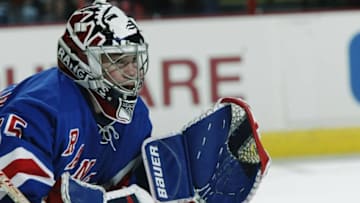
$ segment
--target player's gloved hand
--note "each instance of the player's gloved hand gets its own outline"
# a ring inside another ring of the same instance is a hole
[[[95,203],[130,203],[134,202],[145,203],[154,202],[148,192],[136,185],[132,185],[124,188],[108,192],[106,192],[104,188],[98,185],[91,184],[72,178],[68,173],[64,173],[61,177],[56,183],[51,190],[48,195],[46,202],[55,203],[86,203],[90,202]]]
[[[203,114],[187,125],[179,132],[166,137],[151,137],[146,140],[143,145],[143,157],[148,176],[151,192],[154,198],[161,202],[167,202],[171,201],[182,202],[192,200],[196,202],[217,203],[239,203],[249,201],[266,172],[270,162],[270,158],[262,145],[258,132],[258,126],[253,116],[249,106],[242,100],[237,98],[223,98],[209,111]]]
[[[229,98],[224,98],[218,101],[218,110],[216,107],[213,113],[209,114],[204,118],[198,120],[186,128],[183,133],[186,137],[193,184],[196,192],[202,199],[209,203],[221,202],[226,203],[245,202],[250,200],[268,165],[269,158],[260,141],[258,133],[258,126],[253,116],[249,106],[241,99]],[[204,171],[204,165],[208,166]]]
[[[143,203],[153,203],[154,201],[149,193],[145,190],[137,185],[133,184],[128,187],[112,191],[106,193],[106,198],[108,203],[136,203],[134,202]]]
[[[46,202],[57,203],[83,203],[87,202],[102,203],[106,203],[106,198],[105,194],[106,192],[104,188],[100,186],[94,185],[72,178],[69,173],[64,173],[58,181],[55,184],[52,189],[49,193]]]

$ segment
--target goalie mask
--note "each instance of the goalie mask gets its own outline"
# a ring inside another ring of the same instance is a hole
[[[68,21],[65,32],[58,42],[58,65],[60,69],[72,78],[77,83],[88,90],[96,105],[106,117],[124,123],[130,123],[136,103],[138,94],[144,82],[144,77],[148,68],[148,46],[140,32],[136,23],[132,18],[128,17],[118,8],[106,2],[106,0],[95,0],[93,4],[74,12]]]

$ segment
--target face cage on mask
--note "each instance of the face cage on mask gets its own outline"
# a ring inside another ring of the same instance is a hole
[[[89,66],[93,73],[100,76],[105,84],[106,84],[123,95],[123,98],[130,97],[136,97],[144,83],[144,77],[147,72],[148,68],[148,46],[145,42],[144,44],[129,43],[125,45],[111,46],[107,46],[89,47],[86,53],[88,57],[89,61]],[[136,74],[133,76],[126,74],[123,69],[118,66],[125,65],[120,63],[125,56],[131,56],[135,57],[136,62],[130,62],[135,64],[136,70]],[[117,66],[116,71],[121,74],[125,81],[118,81],[110,75],[108,68],[103,65],[102,57],[106,57],[107,61],[109,62],[110,66]],[[120,56],[120,57],[113,59],[112,56],[115,55]]]

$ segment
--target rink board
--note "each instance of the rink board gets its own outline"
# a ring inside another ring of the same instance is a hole
[[[213,17],[212,18],[162,19],[139,22],[149,44],[149,69],[142,94],[144,100],[149,106],[154,127],[153,136],[164,136],[181,129],[187,123],[200,115],[213,105],[219,97],[240,97],[246,100],[251,106],[263,136],[264,144],[273,158],[360,153],[360,87],[360,20],[360,10],[343,12],[316,12],[296,14]],[[1,52],[0,73],[0,89],[19,81],[36,72],[56,65],[57,39],[64,33],[64,25],[4,27],[0,29]]]
[[[263,143],[272,158],[288,158],[310,156],[319,156],[334,155],[353,154],[360,153],[360,128],[338,128],[336,129],[319,129],[295,131],[267,132],[262,133],[262,137]]]

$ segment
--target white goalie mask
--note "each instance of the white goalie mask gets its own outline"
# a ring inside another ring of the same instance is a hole
[[[130,123],[132,119],[133,113],[139,92],[144,82],[144,77],[148,69],[148,46],[143,37],[134,19],[127,16],[118,8],[108,3],[104,0],[96,0],[92,5],[75,11],[69,19],[66,28],[64,35],[58,40],[58,65],[60,69],[73,79],[77,83],[87,89],[93,99],[104,115],[109,118],[124,123]]]

